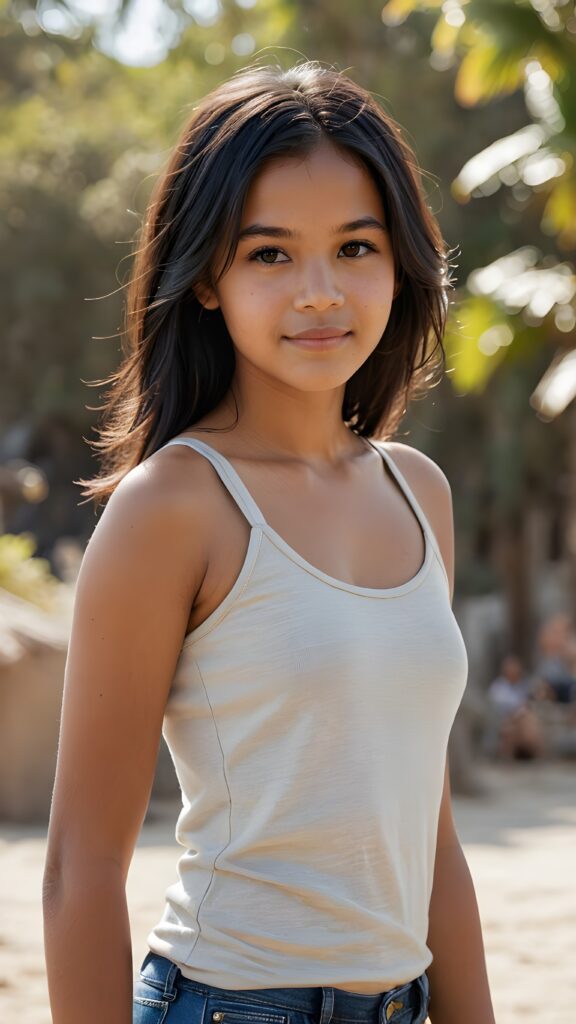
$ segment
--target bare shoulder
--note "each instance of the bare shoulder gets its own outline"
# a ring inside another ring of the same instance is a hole
[[[173,580],[181,576],[189,581],[191,593],[200,581],[206,569],[207,554],[203,526],[205,468],[190,460],[183,473],[181,455],[172,448],[157,452],[129,471],[114,490],[97,522],[84,554],[78,582],[80,589],[88,575],[93,579],[97,565],[124,566],[126,572],[131,573],[142,564],[146,568],[148,584],[151,589],[158,583],[156,575],[169,566]]]
[[[214,473],[209,461],[187,445],[170,445],[160,449],[128,472],[114,492],[109,504],[121,505],[141,504],[146,511],[153,515],[182,516],[187,520],[191,513],[195,516],[201,515],[205,508],[206,488],[214,487]]]
[[[450,584],[450,592],[452,597],[454,585],[454,572],[455,550],[452,492],[448,478],[439,465],[430,457],[412,446],[399,442],[388,442],[386,448],[408,483],[428,520],[436,538]]]
[[[125,531],[129,529],[134,539],[145,534],[147,543],[159,543],[167,559],[174,546],[180,558],[188,553],[195,565],[187,563],[186,570],[194,569],[193,577],[206,568],[207,554],[207,530],[211,521],[211,496],[218,493],[218,486],[213,469],[208,461],[188,446],[172,445],[154,453],[127,473],[111,496],[89,543],[94,542],[100,532],[106,532],[109,539],[114,534],[128,541]]]
[[[431,457],[412,446],[399,442],[387,442],[387,448],[406,477],[410,485],[414,487],[415,493],[418,488],[427,488],[438,493],[440,499],[443,494],[447,497],[451,497],[451,488],[447,477],[443,470]]]

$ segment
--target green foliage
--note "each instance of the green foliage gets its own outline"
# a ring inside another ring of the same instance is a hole
[[[503,359],[506,352],[505,346],[501,346],[493,352],[489,358],[482,352],[481,340],[487,333],[502,325],[503,317],[498,307],[488,298],[481,296],[467,296],[452,309],[445,336],[445,347],[447,358],[447,370],[453,386],[458,394],[465,394],[473,391],[482,392],[491,375]]]
[[[576,189],[573,174],[568,174],[557,183],[550,191],[543,211],[541,225],[546,234],[556,236],[559,246],[565,250],[576,250]],[[573,159],[570,153],[565,153],[564,156],[570,171],[573,166]]]
[[[469,5],[469,18],[461,28],[458,38],[465,52],[459,68],[455,87],[456,97],[464,106],[475,106],[523,87],[525,75],[525,66],[528,61],[537,61],[553,81],[562,81],[575,55],[575,48],[568,33],[552,33],[530,3],[515,2],[503,4],[492,0],[477,0]]]
[[[550,238],[562,253],[576,248],[576,35],[568,25],[573,13],[573,4],[536,4],[528,0],[462,0],[462,4],[441,5],[435,0],[389,0],[381,15],[388,24],[399,24],[416,11],[429,11],[438,14],[431,35],[432,57],[437,67],[457,67],[453,91],[458,104],[467,109],[498,102],[523,88],[531,116],[541,129],[541,143],[520,157],[511,156],[500,165],[493,155],[494,146],[479,153],[467,165],[475,165],[476,188],[462,188],[462,174],[452,182],[453,197],[467,204],[471,197],[490,196],[504,184],[507,190],[502,203],[502,215],[509,226],[515,223],[517,209],[540,209],[541,252],[546,255],[541,266],[551,266]],[[567,313],[566,300],[540,318],[521,319],[509,313],[504,303],[468,294],[465,288],[459,298],[460,322],[453,317],[447,335],[453,384],[460,392],[482,391],[500,363],[514,356],[516,349],[534,334],[543,342],[560,340],[558,326]],[[481,342],[486,333],[494,330],[507,324],[513,344],[483,352]],[[513,154],[512,134],[500,136],[498,152]],[[488,246],[482,254],[483,265],[491,263]],[[571,302],[576,315],[576,296]]]
[[[53,606],[57,591],[61,585],[59,580],[51,574],[49,560],[32,556],[37,546],[35,539],[29,532],[17,535],[9,534],[0,534],[0,588],[10,592],[49,611]]]

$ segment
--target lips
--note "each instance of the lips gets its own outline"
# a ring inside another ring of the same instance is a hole
[[[319,340],[334,337],[340,337],[349,333],[349,330],[334,326],[327,326],[325,327],[310,328],[293,335],[289,336],[292,340],[305,339],[315,339]]]

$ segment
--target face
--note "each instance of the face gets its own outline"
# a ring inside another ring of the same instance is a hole
[[[389,319],[395,288],[393,257],[382,200],[370,174],[357,159],[325,142],[306,157],[282,157],[271,160],[253,181],[244,207],[239,244],[232,264],[213,290],[198,296],[207,308],[220,307],[236,351],[236,376],[249,373],[268,378],[288,389],[315,391],[341,387],[367,359],[380,340]],[[309,337],[311,331],[330,335],[322,343]]]

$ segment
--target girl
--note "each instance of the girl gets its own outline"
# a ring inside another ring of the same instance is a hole
[[[103,470],[82,492],[106,506],[85,553],[78,582],[65,680],[59,752],[44,878],[45,949],[54,1024],[213,1024],[327,1024],[334,1021],[453,1024],[493,1023],[477,902],[452,818],[446,754],[449,732],[465,687],[468,657],[451,606],[454,570],[451,492],[440,467],[410,446],[390,440],[414,392],[431,385],[430,363],[441,353],[447,303],[447,256],[437,225],[425,204],[415,159],[395,124],[366,91],[337,71],[306,61],[289,70],[253,65],[214,90],[195,110],[152,197],[131,283],[127,313],[129,350],[107,396],[108,423],[100,430]],[[134,987],[125,881],[150,794],[162,730],[183,792],[175,836],[184,849]]]

